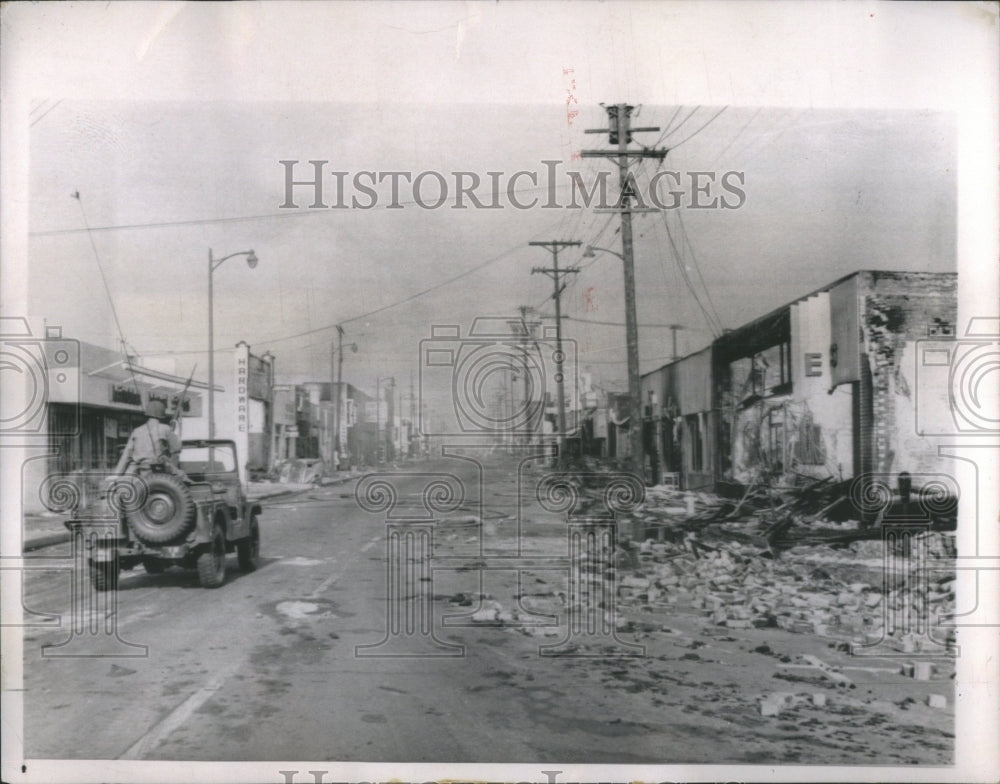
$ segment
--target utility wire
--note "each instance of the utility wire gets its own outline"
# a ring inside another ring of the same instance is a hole
[[[668,124],[667,128],[661,135],[661,136],[653,146],[654,147],[658,147],[666,139],[669,134],[680,130],[684,125],[702,106],[698,105],[685,117],[680,122],[676,127],[671,130]]]
[[[666,212],[661,210],[661,215],[671,244],[674,250],[678,266],[690,291],[704,314],[714,335],[716,327],[721,335],[723,328],[722,321],[715,306],[697,261],[691,241],[682,220],[681,213],[678,211],[678,219],[687,246],[691,253],[691,261],[697,273],[713,315],[715,322],[714,326],[712,320],[694,289],[692,285],[682,258],[682,254],[675,244],[669,228]],[[655,167],[658,172],[663,165],[663,160]]]
[[[100,274],[113,317],[116,328],[123,351],[126,355],[126,361],[136,392],[140,392],[131,362],[127,356],[128,345],[119,318],[98,251],[89,227],[79,190],[70,195],[78,202],[81,214]]]
[[[761,112],[763,107],[759,107],[755,113],[750,118],[740,129],[734,137],[716,156],[710,165],[713,165],[718,162],[721,158],[736,142]]]
[[[624,322],[618,322],[598,320],[581,318],[573,316],[563,316],[568,320],[584,323],[598,325],[620,327],[626,326]],[[641,323],[636,326],[644,328],[669,328],[676,325],[661,323]]]
[[[725,330],[718,311],[711,297],[709,288],[705,282],[692,245],[682,218],[682,212],[678,211],[677,215],[683,238],[690,252],[690,257],[702,287],[705,293],[706,299],[714,315],[721,332]]]
[[[408,303],[428,294],[474,274],[523,248],[523,243],[519,243],[477,265],[450,278],[394,302],[352,317],[318,327],[309,329],[295,334],[257,341],[257,344],[271,344],[310,335],[367,318]],[[540,236],[549,230],[544,230],[535,236]]]
[[[673,143],[670,150],[674,150],[697,135],[702,131],[718,117],[728,108],[728,105],[723,107],[707,121],[694,132],[679,142]]]
[[[367,318],[410,302],[471,275],[504,258],[522,247],[521,243],[453,277],[394,302],[367,312],[329,324],[294,334],[275,338],[260,340],[258,344],[271,344],[310,335],[363,319]]]
[[[63,98],[57,101],[41,114],[31,121],[29,127],[32,127],[42,120],[49,113],[60,105],[63,101]]]
[[[667,234],[670,245],[674,252],[674,259],[687,287],[699,308],[702,312],[714,336],[718,337],[721,332],[714,323],[711,315],[699,297],[692,283],[682,260],[682,255],[675,242],[668,223],[666,214],[664,211],[661,215]]]
[[[332,214],[338,211],[332,210],[298,208],[281,213],[266,213],[251,215],[155,222],[135,224],[125,224],[91,227],[85,231],[94,232],[166,228],[255,221],[260,220],[291,218]],[[81,233],[85,229],[70,228],[32,231],[27,234],[33,237],[66,235]],[[528,188],[512,191],[518,195],[546,191],[553,187],[550,183],[536,188]],[[401,205],[418,205],[417,200],[403,200],[394,202]],[[555,185],[556,190],[570,187],[571,182]],[[492,191],[491,194],[495,199],[499,191]]]

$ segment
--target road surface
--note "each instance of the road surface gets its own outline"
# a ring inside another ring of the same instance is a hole
[[[29,630],[25,638],[25,751],[28,758],[498,762],[635,763],[773,763],[854,764],[949,763],[953,754],[951,682],[918,684],[926,693],[947,693],[949,709],[933,709],[889,661],[866,660],[863,667],[823,639],[771,629],[730,630],[712,627],[701,612],[675,610],[668,614],[619,608],[617,637],[566,650],[571,653],[634,652],[643,645],[642,656],[541,656],[539,646],[558,644],[567,634],[567,614],[549,620],[540,608],[565,602],[566,520],[535,508],[521,514],[521,556],[538,566],[513,571],[495,568],[517,552],[518,508],[534,504],[534,486],[520,491],[514,462],[489,462],[481,485],[474,462],[456,459],[422,463],[388,479],[396,488],[396,523],[421,526],[426,478],[404,472],[448,472],[460,479],[466,498],[434,513],[434,570],[421,571],[421,558],[402,559],[399,571],[387,570],[387,511],[365,511],[354,498],[354,483],[322,488],[267,502],[262,517],[262,564],[255,573],[240,574],[233,554],[224,587],[204,591],[194,573],[175,569],[154,577],[139,567],[123,574],[117,595],[117,635],[78,636],[95,653],[134,653],[146,646],[144,657],[43,657],[41,647],[66,641],[67,628]],[[36,612],[62,613],[69,622],[69,572],[31,572],[25,577],[27,607]],[[388,597],[430,608],[434,639],[417,628],[386,638],[392,618],[410,619]],[[761,716],[760,696],[774,691],[800,695],[781,715]],[[800,662],[806,654],[846,668],[851,685],[841,684]],[[827,695],[826,705],[814,705],[810,694]]]

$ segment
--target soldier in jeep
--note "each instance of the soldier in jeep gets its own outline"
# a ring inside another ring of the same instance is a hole
[[[158,400],[151,400],[146,407],[147,422],[132,432],[120,459],[113,472],[115,476],[147,469],[150,465],[158,463],[170,470],[177,469],[181,447],[181,440],[168,423],[171,418],[167,415],[165,403]]]

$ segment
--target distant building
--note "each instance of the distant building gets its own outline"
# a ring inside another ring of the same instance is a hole
[[[338,426],[336,384],[329,382],[310,381],[299,384],[280,384],[275,386],[275,418],[272,436],[275,462],[293,458],[322,459],[327,467],[334,469],[374,462],[375,435],[366,431],[365,411],[373,399],[352,384],[341,382],[339,440],[337,436]]]

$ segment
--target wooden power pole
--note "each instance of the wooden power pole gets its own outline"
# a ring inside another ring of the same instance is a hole
[[[672,348],[671,361],[675,361],[678,359],[677,340],[677,331],[685,328],[680,324],[673,323],[668,326],[671,331],[672,343]]]
[[[560,296],[566,285],[559,280],[561,275],[579,272],[579,268],[570,267],[560,270],[558,263],[559,250],[564,247],[577,247],[581,245],[581,241],[567,241],[554,240],[550,241],[529,241],[530,246],[544,247],[552,253],[553,263],[551,268],[534,267],[531,274],[542,273],[552,278],[554,285],[554,292],[552,296],[555,302],[556,334],[556,370],[558,425],[558,462],[563,463],[565,459],[565,441],[566,427],[563,365],[564,355],[562,344],[561,321],[562,323]]]
[[[341,412],[342,396],[341,389],[343,354],[343,337],[344,331],[341,325],[336,326],[338,338],[337,347],[337,358],[335,388],[334,435],[333,441],[334,447],[331,453],[331,460],[335,463],[331,466],[331,470],[337,470],[340,459],[342,448],[340,439],[341,429]]]
[[[619,171],[619,200],[617,206],[608,211],[620,213],[623,254],[628,376],[628,388],[632,411],[631,415],[630,438],[633,471],[640,477],[645,477],[645,461],[643,452],[641,382],[639,366],[632,223],[632,212],[657,212],[654,208],[632,207],[634,178],[629,173],[629,159],[651,158],[663,160],[667,153],[666,149],[629,150],[628,146],[635,132],[658,132],[658,127],[631,127],[630,121],[633,105],[618,104],[605,107],[609,118],[609,129],[587,129],[585,133],[609,133],[609,143],[617,148],[613,150],[583,150],[582,158],[606,157],[616,160]]]

